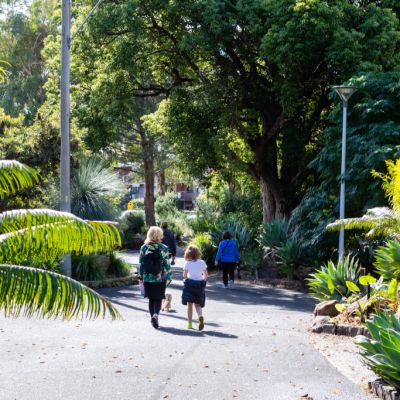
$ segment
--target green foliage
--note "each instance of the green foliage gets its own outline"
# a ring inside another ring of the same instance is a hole
[[[211,227],[211,236],[215,244],[217,247],[219,243],[222,239],[223,231],[229,231],[233,240],[235,240],[239,253],[241,253],[252,245],[253,234],[244,224],[230,216],[226,218],[222,219],[216,223]]]
[[[54,15],[57,4],[55,0],[34,0],[28,3],[16,1],[2,17],[0,21],[0,55],[8,64],[0,64],[0,69],[5,66],[7,70],[7,81],[2,86],[0,104],[9,114],[16,116],[20,113],[24,114],[26,123],[31,123],[34,119],[37,111],[45,99],[45,92],[43,87],[47,79],[48,74],[42,52],[46,39],[50,33],[57,33],[58,22]]]
[[[398,64],[400,43],[399,24],[395,6],[381,2],[350,2],[335,0],[328,2],[283,0],[278,2],[253,0],[238,3],[224,0],[201,2],[188,0],[184,2],[134,2],[128,6],[124,3],[106,3],[95,13],[75,43],[76,58],[79,62],[76,73],[80,123],[88,128],[91,142],[109,145],[131,126],[134,98],[148,95],[159,99],[168,93],[168,103],[164,117],[157,119],[164,129],[159,129],[179,151],[179,161],[197,178],[203,180],[211,167],[228,174],[230,170],[239,170],[255,178],[263,190],[263,203],[267,204],[267,194],[271,197],[270,208],[277,207],[267,217],[286,215],[297,205],[311,176],[307,164],[320,151],[319,134],[326,124],[326,116],[332,102],[328,95],[330,86],[348,79],[361,68],[365,71],[388,71]],[[88,5],[77,5],[77,20],[88,13]]]
[[[119,227],[123,234],[124,235],[130,235],[135,234],[142,233],[145,224],[144,217],[144,211],[140,210],[129,210],[122,212],[119,218]],[[128,239],[128,237],[124,236],[125,239]]]
[[[38,174],[31,168],[14,160],[0,160],[0,199],[4,197],[5,195],[14,194],[18,191],[32,186],[33,184],[38,182]]]
[[[105,220],[109,220],[114,218],[116,210],[111,198],[113,196],[121,197],[126,190],[122,182],[112,170],[108,168],[100,158],[96,157],[92,157],[83,161],[80,165],[78,170],[72,179],[71,186],[71,209],[74,214],[84,219]]]
[[[281,272],[285,274],[289,279],[293,279],[300,265],[302,254],[302,246],[300,242],[294,238],[290,238],[285,242],[283,242],[280,246],[276,248],[276,255],[279,260],[278,265],[280,268]]]
[[[262,260],[262,253],[260,253],[259,249],[255,248],[251,248],[246,250],[241,254],[241,269],[249,270],[252,274],[255,274],[257,269],[260,265]]]
[[[279,247],[283,244],[288,241],[290,235],[289,230],[290,230],[290,226],[287,220],[283,219],[279,220],[274,220],[265,224],[262,229],[257,241],[258,241],[259,245],[263,248],[265,252],[268,252]]]
[[[81,315],[89,318],[104,317],[107,311],[114,320],[120,318],[120,314],[109,301],[102,297],[92,290],[69,278],[53,272],[12,265],[0,265],[0,307],[4,312],[5,316],[14,318],[22,315],[26,317],[38,316],[43,317],[60,317],[67,320]]]
[[[393,314],[382,314],[374,316],[372,321],[367,321],[367,326],[371,339],[364,336],[358,336],[356,342],[362,349],[361,354],[365,362],[371,369],[374,372],[389,384],[400,390],[400,320]]]
[[[79,281],[99,281],[104,279],[105,275],[103,271],[98,264],[98,255],[92,254],[93,255],[81,256],[76,256],[72,257],[72,277]]]
[[[158,221],[159,223],[163,222],[167,222],[169,230],[174,234],[177,241],[180,242],[184,242],[193,235],[193,230],[191,229],[189,220],[187,214],[181,211],[176,210],[174,213],[164,214],[164,217]]]
[[[117,256],[115,252],[110,252],[108,256],[110,260],[110,265],[107,271],[107,274],[111,276],[120,277],[124,277],[129,275],[132,269],[131,265],[127,263],[119,257]]]
[[[214,244],[213,240],[209,234],[205,233],[198,233],[191,239],[190,245],[194,245],[199,248],[202,255],[202,258],[206,263],[209,268],[213,268],[214,264],[214,261],[216,253],[216,247]]]
[[[261,249],[263,250],[265,258],[269,259],[277,264],[281,272],[290,279],[293,279],[295,275],[298,275],[298,270],[304,259],[304,251],[302,243],[291,230],[290,223],[284,219],[280,220],[273,220],[263,225],[257,240]]]
[[[346,282],[357,283],[360,276],[360,268],[358,262],[355,258],[345,257],[347,258],[342,258],[335,264],[332,260],[329,261],[307,279],[311,295],[315,298],[322,301],[334,299],[341,301],[344,297],[349,297],[351,293]]]
[[[143,210],[128,210],[123,212],[120,216],[118,220],[118,226],[122,236],[123,248],[139,248],[143,244],[143,240],[138,235],[142,234],[145,226],[145,215]]]
[[[41,316],[59,316],[65,319],[70,319],[86,312],[86,316],[97,317],[108,311],[113,319],[118,318],[119,314],[109,301],[75,281],[52,272],[31,268],[13,265],[17,262],[25,262],[31,259],[54,260],[64,254],[89,254],[95,252],[110,250],[120,243],[120,236],[116,227],[107,223],[95,221],[84,221],[72,214],[43,209],[15,210],[0,213],[0,262],[7,265],[0,266],[0,308],[4,310],[6,316],[17,316],[22,313],[28,316],[36,315]],[[25,175],[29,168],[14,162],[0,162],[0,177],[13,177],[5,184],[1,184],[4,194],[11,194],[15,187],[27,187],[35,182],[31,174]]]
[[[166,217],[178,213],[178,207],[177,209],[178,202],[178,198],[176,192],[167,192],[166,194],[161,196],[157,196],[155,203],[155,208],[157,219],[161,220]]]
[[[392,278],[400,279],[400,243],[392,241],[389,241],[386,246],[381,247],[375,251],[375,266],[378,273],[386,279],[389,280],[394,279]]]
[[[400,69],[392,72],[372,73],[355,76],[350,82],[358,87],[359,91],[351,98],[348,111],[347,161],[346,168],[346,216],[350,218],[358,217],[369,210],[362,219],[348,221],[355,227],[375,228],[383,219],[388,226],[382,225],[382,233],[392,228],[393,224],[398,224],[388,210],[374,207],[385,204],[384,194],[379,189],[379,182],[371,173],[372,169],[382,174],[386,169],[385,160],[398,158],[400,154],[398,139],[400,128],[400,116],[398,112],[398,104],[400,97]],[[329,116],[330,126],[323,132],[320,141],[323,148],[309,166],[316,172],[317,179],[307,191],[299,206],[292,215],[299,234],[303,239],[306,247],[313,250],[314,256],[320,259],[331,257],[337,250],[337,234],[326,231],[325,227],[339,216],[339,197],[340,175],[342,107],[341,102],[337,99],[337,104]],[[347,240],[352,240],[353,232],[346,235]],[[380,233],[372,229],[371,233]]]

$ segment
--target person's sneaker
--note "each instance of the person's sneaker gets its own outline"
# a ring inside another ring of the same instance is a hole
[[[154,328],[157,329],[159,328],[158,317],[157,313],[156,315],[155,313],[151,318],[151,323]]]
[[[229,288],[232,289],[234,288],[234,281],[230,281],[229,284]]]
[[[223,287],[223,288],[228,289],[228,287],[229,289],[228,284],[224,284]]]
[[[201,316],[199,318],[199,324],[198,328],[201,332],[204,328],[204,318],[205,317]]]
[[[188,329],[193,329],[192,322],[188,322]]]

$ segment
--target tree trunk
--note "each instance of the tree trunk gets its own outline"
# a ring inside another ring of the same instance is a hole
[[[158,174],[159,192],[160,195],[164,195],[166,192],[166,185],[165,174],[165,170],[160,170],[159,174]]]
[[[262,197],[263,213],[263,222],[265,223],[275,219],[277,220],[287,218],[289,213],[287,209],[286,205],[279,193],[275,190],[271,190],[271,186],[268,182],[264,177],[260,177],[259,183]]]
[[[259,184],[262,197],[263,213],[263,222],[265,223],[275,219],[287,218],[290,212],[288,209],[285,196],[285,188],[283,182],[279,179],[278,168],[277,148],[275,140],[271,140],[262,142],[255,152],[256,155],[253,173],[257,178]]]
[[[155,176],[154,171],[154,163],[152,159],[144,159],[144,164],[145,186],[145,196],[144,200],[145,210],[145,217],[147,226],[152,226],[156,225],[155,216],[155,209],[154,202],[155,204],[154,189]]]
[[[146,130],[142,126],[140,120],[137,123],[139,134],[140,134],[142,151],[145,182],[145,195],[144,199],[145,213],[146,224],[149,226],[153,226],[156,225],[155,214],[155,206],[154,187],[155,181],[154,158],[154,144],[153,140],[146,135]]]

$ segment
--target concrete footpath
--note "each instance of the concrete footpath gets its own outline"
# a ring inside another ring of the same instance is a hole
[[[234,399],[291,400],[296,399],[323,400],[362,400],[370,398],[341,374],[310,344],[306,330],[314,303],[307,295],[285,290],[237,284],[234,290],[223,289],[219,281],[211,280],[207,288],[207,301],[204,311],[206,326],[204,332],[186,329],[186,311],[180,300],[182,284],[178,278],[169,289],[173,297],[173,312],[161,314],[160,320],[161,330],[156,330],[150,325],[146,299],[141,298],[137,286],[103,290],[102,293],[110,298],[125,317],[122,321],[99,320],[95,321],[77,320],[68,322],[27,319],[10,320],[0,317],[0,400],[53,400],[64,399],[107,400],[166,399],[215,400]],[[174,272],[176,279],[181,276],[180,262]]]

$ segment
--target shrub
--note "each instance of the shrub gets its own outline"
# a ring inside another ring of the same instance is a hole
[[[113,252],[112,252],[108,254],[110,260],[110,264],[108,269],[107,271],[107,275],[118,277],[124,277],[129,275],[132,268],[130,264],[127,263],[120,258]]]
[[[290,224],[287,220],[283,219],[281,220],[273,220],[263,225],[260,235],[258,237],[257,241],[262,249],[266,258],[270,259],[278,265],[280,272],[287,276],[289,279],[293,279],[296,274],[298,277],[298,270],[303,260],[303,246],[301,241],[297,239],[295,234],[291,233]]]
[[[262,259],[262,255],[258,249],[254,248],[251,248],[244,251],[241,256],[241,269],[249,270],[252,274],[256,274],[257,269],[260,265]]]
[[[375,255],[375,266],[378,273],[386,279],[389,280],[394,279],[392,278],[400,279],[400,243],[392,241],[389,241],[386,246],[383,246],[376,250]]]
[[[281,272],[286,275],[289,279],[293,279],[298,270],[300,263],[302,250],[301,243],[295,239],[291,238],[281,244],[276,250],[276,255],[279,260],[277,263]]]
[[[155,210],[158,220],[163,220],[169,216],[173,215],[179,212],[177,207],[178,203],[178,198],[176,193],[172,192],[168,192],[163,195],[157,196],[155,203]]]
[[[136,236],[142,232],[145,225],[144,216],[144,212],[139,210],[129,210],[122,213],[119,218],[119,228],[122,234],[123,245],[129,247],[137,242]]]
[[[211,236],[216,247],[222,239],[223,231],[229,231],[233,239],[236,243],[239,251],[241,253],[246,249],[250,247],[251,242],[253,238],[253,233],[243,224],[239,221],[235,220],[231,217],[223,220],[215,224],[211,228]]]
[[[197,246],[200,250],[202,254],[202,259],[205,261],[209,268],[212,268],[214,265],[214,261],[216,253],[216,248],[210,235],[206,233],[197,233],[193,238],[189,244]]]
[[[336,265],[331,260],[319,270],[312,274],[310,278],[307,279],[311,295],[315,298],[321,301],[335,299],[340,301],[343,297],[348,297],[351,293],[346,282],[347,281],[354,283],[358,282],[360,274],[360,268],[358,262],[355,258],[346,257],[339,260]]]
[[[385,381],[396,388],[400,390],[400,320],[393,314],[384,314],[380,315],[375,315],[372,321],[367,322],[367,327],[371,335],[371,339],[364,336],[358,336],[355,341],[363,350],[361,354],[368,366]]]
[[[72,277],[77,280],[82,281],[91,281],[102,280],[105,278],[105,274],[102,269],[98,262],[98,255],[94,255],[82,256],[71,256],[72,266]]]
[[[289,223],[284,219],[280,220],[272,220],[271,222],[265,223],[257,241],[264,250],[265,253],[280,246],[288,240],[289,236]]]

